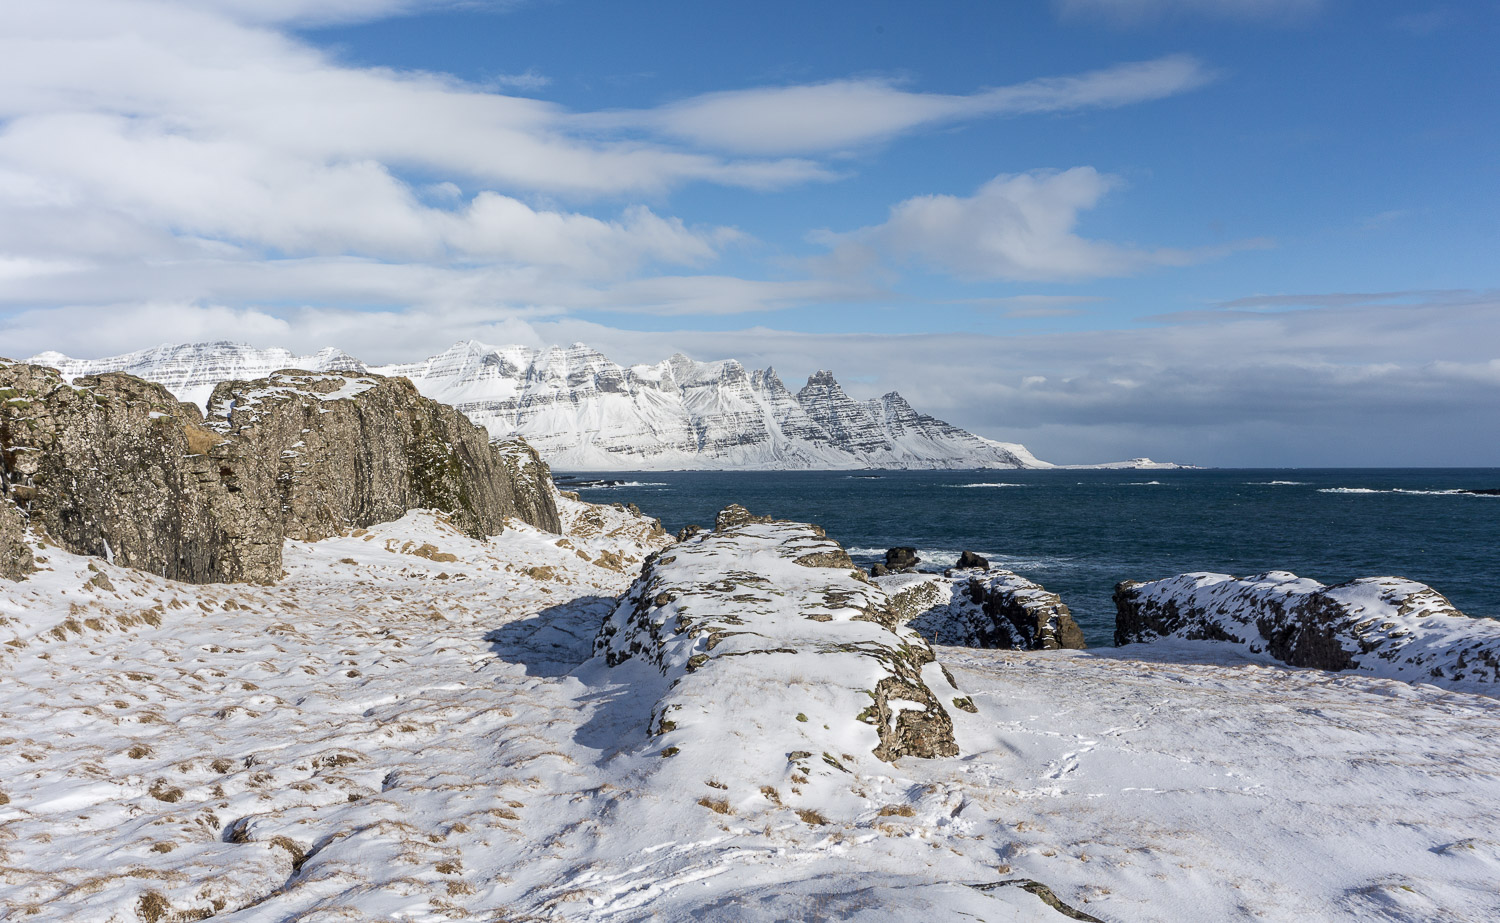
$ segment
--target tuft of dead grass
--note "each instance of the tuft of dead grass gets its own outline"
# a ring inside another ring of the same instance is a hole
[[[189,455],[203,455],[207,453],[223,441],[223,437],[215,431],[189,423],[184,423],[182,427]]]
[[[700,805],[707,808],[719,814],[728,815],[732,815],[733,811],[727,799],[714,799],[706,796],[701,798],[696,802]]]

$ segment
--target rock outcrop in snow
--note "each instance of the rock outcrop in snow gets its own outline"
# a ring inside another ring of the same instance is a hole
[[[1500,686],[1500,621],[1467,617],[1432,587],[1400,577],[1370,577],[1330,586],[1286,572],[1275,571],[1241,579],[1222,574],[1192,573],[1147,583],[1124,581],[1115,588],[1117,646],[1169,637],[1230,643],[1291,665],[1329,670],[1350,670],[1411,681],[1432,682],[1491,691]]]
[[[1027,650],[1085,649],[1083,633],[1058,595],[1015,573],[998,568],[953,569],[946,574],[895,574],[875,579],[890,597],[892,609],[913,629],[933,643],[969,647]]]
[[[524,437],[554,466],[572,470],[651,469],[1043,468],[1052,466],[1033,457],[1023,446],[986,439],[916,411],[895,391],[869,402],[850,399],[829,371],[819,371],[794,395],[771,368],[751,372],[737,361],[697,362],[679,354],[652,365],[621,366],[583,344],[540,351],[518,346],[493,347],[468,340],[424,361],[370,368],[375,373],[409,378],[425,396],[453,405],[488,430],[493,438]],[[122,370],[163,384],[180,398],[204,405],[216,381],[262,376],[286,367],[363,372],[359,361],[333,348],[305,357],[225,343],[161,347],[106,359],[80,360],[45,352],[30,361],[59,368],[66,377]]]
[[[950,716],[928,681],[938,683],[950,700],[957,698],[924,640],[895,620],[884,592],[852,567],[843,549],[815,525],[756,518],[733,506],[719,517],[719,526],[648,559],[642,573],[598,635],[594,650],[614,666],[633,658],[650,663],[673,682],[653,711],[652,727],[666,756],[693,748],[728,750],[728,738],[747,733],[762,741],[758,749],[785,755],[785,764],[765,770],[805,777],[809,772],[849,771],[842,763],[866,752],[889,762],[903,756],[936,757],[957,755]]]
[[[209,400],[207,418],[192,404],[180,403],[162,386],[119,372],[79,378],[70,386],[51,368],[7,362],[0,374],[0,447],[5,467],[5,502],[14,501],[33,525],[67,548],[187,582],[272,582],[280,577],[283,539],[311,540],[399,518],[412,508],[446,511],[457,526],[475,537],[500,532],[508,515],[555,532],[559,527],[547,466],[519,447],[503,453],[491,446],[486,434],[451,408],[423,398],[408,381],[371,375],[282,371],[255,382],[220,382]]]

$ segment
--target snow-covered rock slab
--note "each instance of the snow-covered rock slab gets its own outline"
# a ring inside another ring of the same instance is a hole
[[[1192,573],[1147,583],[1125,581],[1115,588],[1117,645],[1171,638],[1227,642],[1291,665],[1339,671],[1346,670],[1491,694],[1500,691],[1500,621],[1468,617],[1430,586],[1399,577],[1361,578],[1330,587],[1288,572],[1276,571],[1240,579],[1222,574]]]
[[[874,579],[887,592],[894,613],[932,643],[969,647],[1027,650],[1085,649],[1084,636],[1059,596],[1030,580],[1005,569],[991,568],[952,569],[944,574],[897,574]]]
[[[934,660],[926,641],[893,618],[884,592],[853,568],[842,548],[815,526],[801,523],[755,521],[732,506],[716,528],[653,557],[599,634],[595,648],[612,666],[633,658],[649,662],[673,683],[652,714],[652,727],[666,756],[702,746],[729,752],[717,739],[749,732],[762,742],[756,753],[773,754],[783,765],[761,767],[777,776],[849,771],[845,764],[869,753],[889,762],[904,756],[943,757],[958,754],[948,712],[924,679],[922,668]],[[766,746],[769,737],[782,746]]]

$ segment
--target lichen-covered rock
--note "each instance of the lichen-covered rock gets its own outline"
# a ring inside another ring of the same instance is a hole
[[[53,369],[19,364],[0,365],[0,454],[4,455],[10,494],[39,528],[72,552],[105,556],[116,562],[189,582],[269,582],[280,578],[283,539],[316,539],[400,517],[414,507],[444,510],[470,535],[497,534],[510,514],[552,531],[560,529],[550,493],[539,499],[530,473],[518,482],[503,455],[490,447],[486,434],[452,409],[421,397],[407,381],[360,374],[283,371],[256,382],[225,382],[215,389],[206,419],[194,405],[179,403],[161,386],[119,372],[79,378],[68,386]]]
[[[892,608],[909,621],[912,628],[933,643],[971,647],[1027,650],[1080,649],[1087,647],[1082,633],[1058,595],[1015,573],[997,568],[951,571],[946,574],[899,574],[877,579],[892,601]]]
[[[1275,571],[1241,579],[1222,574],[1192,573],[1147,583],[1124,581],[1115,588],[1117,645],[1168,638],[1216,641],[1241,646],[1251,654],[1266,654],[1289,665],[1330,670],[1352,670],[1407,680],[1456,684],[1485,690],[1500,683],[1500,621],[1467,617],[1432,587],[1400,577],[1370,577],[1330,586],[1286,572]]]
[[[547,531],[560,532],[561,528],[556,501],[557,493],[553,485],[550,468],[533,447],[519,436],[491,443],[507,476],[511,489],[511,505],[517,518]]]
[[[861,741],[858,748],[889,762],[903,756],[936,757],[956,755],[951,719],[928,682],[940,682],[946,693],[956,692],[946,679],[923,678],[924,668],[941,678],[927,643],[892,617],[884,592],[851,566],[841,548],[814,525],[781,521],[768,522],[733,514],[720,517],[719,527],[649,558],[636,582],[601,628],[594,647],[613,666],[633,658],[650,663],[674,682],[655,707],[651,728],[674,753],[752,721],[773,721],[754,733],[784,735],[791,761],[837,762],[851,736]],[[786,716],[759,714],[744,702],[786,701]]]
[[[3,487],[0,487],[0,579],[16,581],[24,579],[35,571],[36,567],[31,547],[25,540],[26,523],[18,508],[3,496]]]

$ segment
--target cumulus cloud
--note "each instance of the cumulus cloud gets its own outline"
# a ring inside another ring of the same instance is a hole
[[[1115,107],[1173,96],[1200,87],[1212,78],[1212,73],[1193,57],[1180,55],[1118,66],[1079,75],[1038,79],[963,95],[910,92],[882,80],[842,80],[810,85],[760,88],[704,94],[656,110],[604,114],[590,117],[597,124],[646,125],[665,135],[685,139],[705,148],[743,153],[768,154],[811,153],[842,149],[883,140],[919,127],[980,117]]]
[[[630,113],[577,113],[546,101],[507,95],[500,87],[538,88],[546,78],[532,70],[477,86],[440,74],[347,66],[284,30],[318,21],[369,19],[455,5],[438,0],[56,0],[0,5],[0,242],[0,307],[158,301],[241,304],[255,301],[449,305],[467,297],[528,312],[586,306],[673,314],[773,309],[803,298],[838,298],[855,286],[817,281],[760,283],[714,276],[652,275],[707,266],[743,237],[732,228],[695,225],[633,201],[694,181],[766,189],[837,177],[822,161],[804,156],[960,118],[1124,105],[1184,91],[1209,78],[1192,58],[1169,58],[956,96],[905,92],[887,84],[856,81],[701,97],[661,109]],[[724,127],[748,110],[767,118],[784,107],[787,120],[758,147]],[[852,119],[838,124],[830,117],[847,108]]]
[[[815,238],[833,248],[823,265],[839,271],[882,263],[884,259],[917,262],[930,268],[974,279],[1068,280],[1129,275],[1151,267],[1185,265],[1223,254],[1224,250],[1141,249],[1083,237],[1075,231],[1080,213],[1094,207],[1119,181],[1090,167],[1077,167],[1062,171],[1037,171],[1021,174],[1001,174],[985,184],[972,196],[928,195],[913,197],[893,206],[885,223],[842,234],[826,233]],[[1251,242],[1237,246],[1262,246],[1265,242]]]

